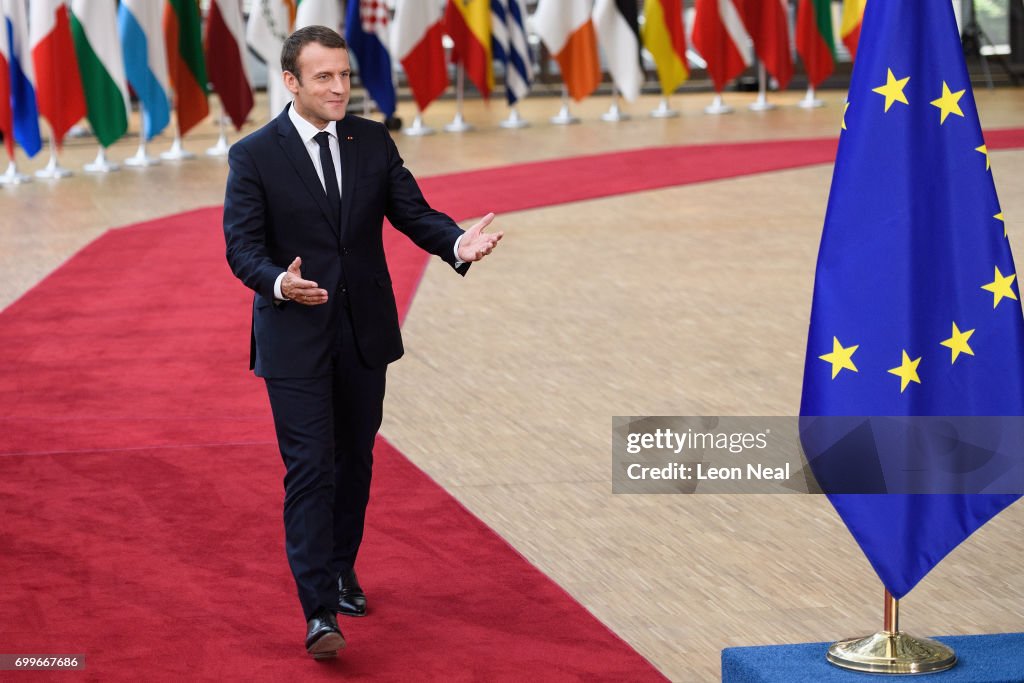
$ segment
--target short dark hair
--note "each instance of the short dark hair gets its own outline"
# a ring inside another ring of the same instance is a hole
[[[347,44],[344,38],[334,30],[325,26],[306,26],[295,31],[284,40],[281,55],[281,71],[291,72],[301,83],[301,76],[297,63],[300,52],[307,44],[316,43],[328,48],[337,49],[347,49]]]

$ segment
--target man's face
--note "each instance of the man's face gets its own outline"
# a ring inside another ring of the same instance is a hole
[[[339,48],[328,48],[316,42],[305,44],[299,53],[296,64],[301,76],[301,80],[289,72],[284,72],[285,85],[293,95],[296,112],[317,127],[322,128],[330,121],[340,121],[345,115],[350,92],[350,62],[347,50]]]

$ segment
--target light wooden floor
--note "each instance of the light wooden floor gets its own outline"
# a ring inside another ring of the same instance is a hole
[[[826,501],[814,496],[613,496],[610,492],[610,434],[613,415],[792,415],[797,411],[814,265],[831,172],[828,165],[519,212],[498,217],[507,234],[498,251],[462,281],[440,265],[429,267],[405,324],[406,357],[391,368],[383,433],[417,464],[675,681],[717,680],[720,648],[732,645],[832,640],[878,627],[882,591],[869,566]],[[630,107],[638,119],[613,125],[596,120],[608,101],[594,101],[578,108],[586,122],[566,129],[545,123],[558,106],[552,98],[528,102],[522,112],[539,125],[522,132],[497,129],[505,106],[470,103],[466,113],[482,128],[473,134],[398,140],[402,153],[418,176],[575,154],[672,144],[835,135],[844,94],[827,92],[828,108],[704,117],[707,95],[678,98],[683,118],[659,121],[642,117],[654,100]],[[0,306],[11,302],[83,245],[110,227],[221,202],[226,166],[222,160],[202,159],[184,164],[0,189]],[[902,603],[904,627],[924,635],[1024,630],[1024,504],[1011,508],[953,553]],[[1024,151],[993,153],[993,166],[1011,239],[1019,246],[1024,238],[1014,217],[1024,215]],[[985,125],[992,128],[1024,125],[1024,90],[977,94]],[[80,166],[94,151],[78,142],[70,144],[66,159]],[[438,126],[451,118],[451,104],[441,103],[427,121]],[[209,126],[188,144],[199,152],[215,139]],[[129,142],[113,150],[119,160],[135,150]],[[790,106],[801,96],[795,92],[775,98]],[[734,95],[733,103],[745,106],[753,97]]]

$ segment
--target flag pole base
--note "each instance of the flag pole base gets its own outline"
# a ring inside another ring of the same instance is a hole
[[[71,170],[57,164],[53,158],[45,168],[37,170],[35,173],[35,178],[46,179],[59,179],[71,176],[73,174]]]
[[[106,157],[104,148],[100,146],[96,159],[92,162],[84,165],[84,172],[93,174],[114,172],[119,170],[119,165],[108,161]]]
[[[461,133],[473,130],[473,126],[466,122],[461,112],[457,112],[452,122],[444,126],[444,131],[452,133]]]
[[[617,103],[613,103],[608,111],[600,116],[601,120],[608,122],[619,122],[629,120],[631,117],[627,114],[623,112]]]
[[[810,109],[824,107],[824,102],[816,97],[814,87],[809,87],[804,98],[798,103],[799,108]]]
[[[957,658],[953,650],[940,642],[931,639],[914,637],[904,632],[892,632],[883,631],[864,637],[835,642],[829,649],[825,658],[832,664],[841,668],[860,672],[882,674],[914,674],[933,673],[948,670],[956,664]]]
[[[655,118],[672,118],[680,116],[680,111],[671,109],[668,98],[664,96],[660,101],[658,107],[650,112],[650,117]]]
[[[227,140],[225,133],[221,132],[216,144],[205,151],[206,156],[221,157],[227,156],[230,146]]]
[[[161,154],[159,158],[166,160],[185,160],[194,159],[196,155],[195,154],[184,149],[180,136],[176,136],[173,142],[170,150]]]
[[[557,125],[571,125],[580,123],[580,119],[577,117],[571,114],[568,104],[563,104],[563,105],[558,114],[550,119],[550,123]]]
[[[764,95],[759,95],[758,99],[749,105],[750,111],[760,112],[773,110],[778,107],[774,104],[768,101]]]
[[[421,114],[417,114],[411,126],[407,127],[402,131],[405,135],[414,137],[432,135],[436,133],[435,129],[424,125]]]
[[[709,115],[719,115],[730,114],[734,112],[734,109],[724,103],[721,95],[716,95],[711,105],[705,108],[704,112]]]
[[[515,107],[512,107],[507,119],[501,121],[499,124],[501,128],[510,129],[519,129],[529,127],[529,122],[522,118]]]
[[[124,165],[128,167],[132,167],[143,168],[158,165],[161,163],[159,159],[148,154],[146,149],[145,142],[142,140],[136,154],[124,160]]]
[[[10,161],[6,172],[2,175],[0,175],[0,185],[17,185],[27,183],[33,181],[30,176],[18,172],[16,165],[14,161]]]

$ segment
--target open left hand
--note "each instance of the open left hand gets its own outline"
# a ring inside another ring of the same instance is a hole
[[[486,255],[491,253],[503,236],[503,231],[491,234],[485,234],[484,229],[493,221],[495,214],[489,213],[465,233],[460,242],[458,252],[458,259],[463,262],[473,262],[481,260]]]

